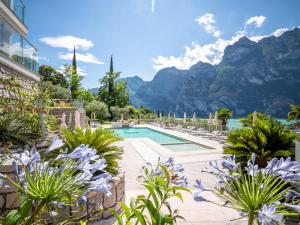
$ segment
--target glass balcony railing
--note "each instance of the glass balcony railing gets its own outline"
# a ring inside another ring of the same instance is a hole
[[[24,24],[25,12],[25,6],[22,0],[0,0],[2,2],[21,20]]]
[[[0,51],[3,55],[4,54],[14,61],[22,65],[32,72],[36,73],[37,75],[38,71],[38,52],[36,48],[25,38],[22,36],[17,32],[1,17],[0,18]]]

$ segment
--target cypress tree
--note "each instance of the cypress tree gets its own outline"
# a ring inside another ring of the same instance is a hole
[[[70,87],[71,93],[73,99],[76,99],[78,95],[78,90],[80,86],[80,78],[78,76],[77,71],[76,58],[76,54],[75,45],[74,47],[73,58],[72,62],[71,75]]]

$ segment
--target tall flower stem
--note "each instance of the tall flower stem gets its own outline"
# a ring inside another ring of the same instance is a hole
[[[25,225],[31,225],[34,221],[35,218],[43,207],[45,206],[46,202],[45,200],[42,200],[38,205],[34,211],[33,212],[29,219],[26,221]]]
[[[254,212],[252,211],[250,211],[248,218],[248,225],[254,225]]]

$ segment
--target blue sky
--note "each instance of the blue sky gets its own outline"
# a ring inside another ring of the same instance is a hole
[[[246,0],[132,0],[24,0],[26,7],[26,23],[29,28],[28,39],[39,49],[40,59],[40,64],[49,64],[59,69],[64,63],[70,63],[72,46],[76,44],[79,71],[86,76],[82,82],[84,87],[90,88],[99,86],[98,80],[105,74],[109,67],[109,58],[112,53],[114,57],[115,69],[122,72],[122,77],[138,75],[147,80],[151,80],[157,71],[162,68],[172,66],[182,69],[187,69],[193,64],[200,60],[216,64],[221,60],[224,49],[227,45],[233,43],[244,35],[256,41],[265,36],[274,35],[279,35],[284,31],[300,25],[300,0],[294,0]]]

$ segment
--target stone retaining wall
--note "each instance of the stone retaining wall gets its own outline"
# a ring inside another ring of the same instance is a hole
[[[6,80],[15,80],[26,90],[30,92],[33,92],[37,90],[37,82],[24,75],[23,74],[16,71],[5,65],[0,62],[0,80],[1,81],[1,79]],[[0,92],[0,96],[6,97],[7,93],[6,88],[4,83],[2,82],[0,82]]]
[[[80,114],[80,126],[81,128],[85,128],[86,126],[86,113],[84,109],[80,109],[75,107],[50,107],[52,108],[48,108],[50,116],[51,115],[55,115],[58,120],[59,124],[61,124],[61,119],[64,112],[66,116],[66,118],[65,122],[68,128],[72,128],[75,127],[75,113],[77,110]]]
[[[0,214],[5,213],[12,209],[15,209],[19,207],[19,198],[18,194],[15,189],[1,187],[0,190]],[[4,174],[11,178],[14,178],[13,169],[11,165],[0,165],[0,173],[3,174]]]
[[[125,202],[125,172],[120,172],[118,176],[113,177],[109,183],[111,187],[110,192],[111,190],[112,195],[108,196],[102,193],[91,192],[88,197],[88,201],[86,206],[80,208],[78,207],[74,207],[65,209],[63,214],[67,217],[77,218],[87,216],[87,218],[96,221],[100,220],[107,219],[112,216],[110,209],[113,209],[120,214],[121,208],[117,202]],[[0,188],[0,214],[2,215],[8,213],[10,210],[19,208],[19,198],[18,194],[15,190],[8,188]],[[14,177],[13,170],[11,165],[0,165],[0,173],[4,174],[12,178]]]

